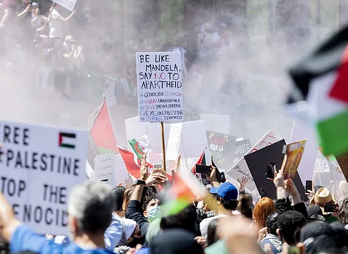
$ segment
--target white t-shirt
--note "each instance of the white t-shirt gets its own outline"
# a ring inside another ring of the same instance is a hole
[[[61,17],[60,13],[57,10],[53,9],[51,15],[51,19],[49,25],[50,26],[50,30],[49,37],[52,38],[63,38],[62,20],[60,19]]]

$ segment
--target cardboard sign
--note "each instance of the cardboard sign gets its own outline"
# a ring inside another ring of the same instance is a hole
[[[167,53],[154,52],[136,53],[137,84],[138,90],[138,107],[139,117],[141,122],[176,122],[184,120],[183,99],[182,68],[181,53],[179,52],[165,52]]]
[[[53,0],[53,2],[54,2],[69,10],[69,11],[73,11],[75,7],[77,0]]]
[[[302,181],[304,186],[306,181],[312,179],[316,163],[318,151],[318,147],[317,136],[314,129],[311,125],[300,120],[295,119],[290,142],[295,142],[307,139],[306,148],[298,168],[298,171]]]
[[[251,143],[249,139],[241,140],[239,140],[237,139],[234,151],[234,157],[233,162],[234,164],[238,162],[242,157],[248,153],[252,147]]]
[[[344,154],[336,157],[338,163],[347,181],[348,181],[348,153],[346,153]]]
[[[236,140],[236,137],[230,135],[212,132],[207,132],[207,137],[209,150],[211,154],[217,167],[223,169],[229,169],[233,164],[233,157]]]
[[[54,235],[61,234],[68,235],[68,217],[66,212],[68,196],[71,188],[75,185],[82,183],[86,177],[87,132],[81,130],[16,123],[0,121],[0,142],[2,145],[0,152],[0,172],[1,178],[0,189],[9,200],[18,219],[30,227],[37,232],[43,234],[49,233]]]
[[[306,140],[303,141],[297,142],[295,142],[287,145],[286,148],[286,160],[284,170],[284,179],[293,178],[294,178],[297,172],[297,170],[303,155],[305,146],[306,144]]]
[[[249,180],[246,186],[246,187],[252,191],[256,188],[254,181],[247,164],[243,156],[238,162],[233,165],[233,167],[228,170],[227,169],[227,174],[233,178],[236,179],[240,179],[244,176],[247,176]],[[277,135],[277,134],[270,130],[246,153],[249,154],[264,148],[267,146],[272,144],[281,140],[281,137]]]
[[[95,175],[95,179],[104,182],[108,184],[112,187],[115,187],[115,180],[114,176],[115,164],[115,155],[111,153],[109,154],[105,154],[97,155],[95,159],[94,167]]]
[[[166,160],[171,160],[176,161],[177,159],[179,150],[183,124],[181,123],[177,123],[179,124],[171,124],[170,128],[169,137],[168,141],[167,148]]]
[[[184,121],[186,122],[190,121],[194,121],[201,120],[200,114],[191,114],[189,115],[185,115],[184,117]]]
[[[281,168],[284,158],[283,149],[286,144],[284,139],[255,152],[249,154],[245,156],[246,162],[258,189],[260,193],[262,189],[266,190],[268,198],[275,199],[277,198],[276,189],[272,181],[266,178],[267,162],[271,162],[275,163],[278,170]],[[305,189],[297,172],[293,180],[300,194],[306,201]]]
[[[327,158],[319,151],[317,152],[317,156],[315,164],[314,172],[330,172],[330,170]],[[312,179],[311,177],[310,179]]]

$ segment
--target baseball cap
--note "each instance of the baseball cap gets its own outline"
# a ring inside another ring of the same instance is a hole
[[[218,188],[212,187],[213,188],[209,188],[211,189],[209,190],[211,194],[217,194]]]
[[[227,201],[233,200],[237,200],[238,195],[238,191],[236,187],[232,184],[228,182],[224,182],[226,183],[221,184],[218,188],[217,192],[218,196]]]

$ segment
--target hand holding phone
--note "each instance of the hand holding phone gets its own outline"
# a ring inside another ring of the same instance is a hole
[[[273,162],[267,162],[267,165],[266,176],[268,180],[272,180],[273,181],[275,176],[276,168],[276,164]]]

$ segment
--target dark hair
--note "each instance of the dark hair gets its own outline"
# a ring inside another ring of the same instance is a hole
[[[196,235],[199,235],[199,231],[197,215],[195,207],[192,205],[188,205],[185,209],[178,213],[174,215],[172,215],[166,216],[161,219],[160,226],[162,230],[178,228],[184,229],[193,233]]]
[[[213,244],[219,240],[218,234],[217,233],[218,219],[213,219],[209,224],[207,231],[207,245],[209,246]]]
[[[4,238],[0,236],[0,254],[6,254],[10,253],[10,248],[9,244]]]
[[[279,214],[276,212],[271,214],[267,217],[266,224],[268,232],[269,233],[275,235],[277,235],[276,229],[277,231],[278,227],[278,220]]]
[[[281,234],[282,240],[290,245],[299,243],[300,238],[300,232],[301,228],[305,225],[307,221],[305,217],[300,213],[296,211],[287,211],[282,214],[279,215],[278,220],[278,229],[280,230]]]
[[[238,203],[239,210],[243,216],[244,215],[247,218],[252,219],[253,217],[253,210],[254,206],[252,201],[252,197],[247,195],[243,195],[242,200],[241,198],[239,205]]]
[[[122,207],[124,196],[125,191],[125,187],[121,186],[118,186],[113,189],[113,190],[115,197],[116,204],[115,205],[115,211],[122,211]]]
[[[157,194],[157,193],[153,188],[149,187],[150,188],[145,188],[143,192],[142,203],[142,211],[144,212],[146,209],[151,200],[158,199]]]
[[[220,199],[221,203],[225,209],[234,211],[235,210],[237,209],[238,204],[238,200],[228,200],[228,201],[221,198]]]
[[[348,224],[348,198],[346,199],[344,199],[340,208],[338,218],[339,222],[341,222],[343,224]]]

